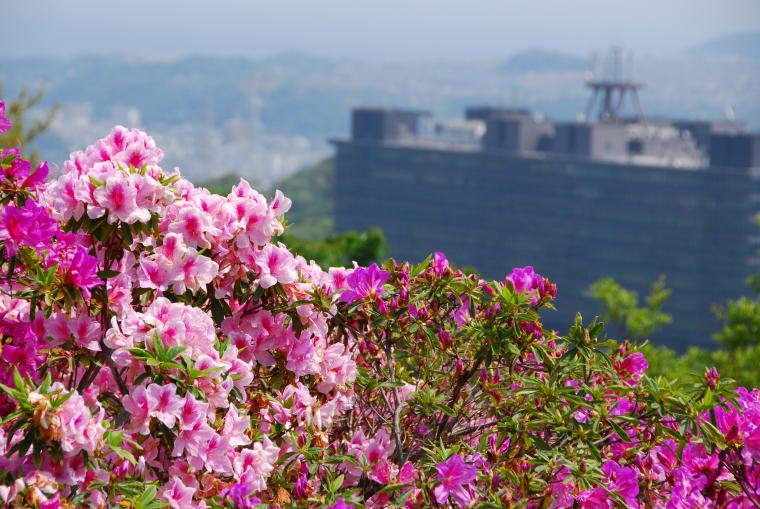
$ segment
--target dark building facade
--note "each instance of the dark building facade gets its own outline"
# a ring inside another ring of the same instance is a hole
[[[718,325],[710,306],[748,292],[746,277],[759,271],[757,251],[760,246],[760,231],[754,221],[760,206],[760,137],[744,132],[714,132],[700,122],[699,141],[682,124],[652,125],[642,122],[552,123],[521,111],[475,107],[467,112],[467,119],[451,124],[456,136],[446,136],[446,124],[437,125],[432,136],[422,134],[414,112],[372,109],[354,111],[353,138],[333,141],[336,148],[336,227],[340,231],[379,227],[385,232],[392,257],[417,261],[439,249],[457,264],[477,267],[486,277],[501,279],[515,266],[531,265],[558,284],[557,311],[544,313],[545,324],[565,332],[578,310],[588,319],[600,312],[589,291],[590,283],[608,275],[644,296],[657,276],[664,274],[673,293],[665,308],[674,321],[654,339],[680,349],[692,344],[708,346]],[[400,129],[366,129],[356,125],[357,119],[365,125],[404,127]],[[357,132],[380,132],[380,136],[357,136]]]

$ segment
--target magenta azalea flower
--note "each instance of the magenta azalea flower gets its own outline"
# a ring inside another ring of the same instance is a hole
[[[538,283],[539,275],[535,273],[532,266],[527,266],[522,268],[516,267],[507,278],[512,284],[517,293],[521,293],[523,292],[528,293],[538,287]]]
[[[0,100],[0,133],[8,131],[12,127],[12,123],[5,114],[5,105],[4,101]]]
[[[437,277],[442,277],[445,273],[449,266],[448,261],[444,253],[440,252],[435,252],[430,266],[432,267],[433,271]]]
[[[619,360],[614,364],[615,369],[619,376],[630,383],[634,383],[640,379],[648,368],[648,363],[645,357],[642,353],[638,352],[630,355],[621,360]]]
[[[17,252],[20,245],[25,245],[30,247],[39,248],[49,247],[53,237],[58,230],[56,222],[50,217],[45,209],[39,206],[32,200],[27,200],[23,207],[9,205],[3,208],[0,218],[0,240],[5,244],[8,255],[13,255]]]
[[[25,188],[32,189],[37,187],[44,182],[48,175],[49,169],[46,162],[42,161],[32,173],[31,162],[22,158],[20,151],[16,148],[10,148],[4,151],[0,151],[0,159],[7,161],[5,166],[0,169],[0,181],[5,180],[12,181],[14,186],[21,189]]]
[[[230,499],[233,503],[236,509],[251,509],[256,505],[261,503],[260,499],[254,496],[250,496],[250,487],[249,487],[242,483],[238,482],[231,487],[224,490],[220,493],[221,497]]]
[[[638,507],[637,499],[639,492],[638,476],[634,468],[622,466],[613,461],[606,461],[602,467],[602,471],[606,474],[608,481],[606,484],[607,488],[610,492],[616,492],[626,503],[630,507]]]
[[[385,292],[382,287],[388,279],[390,272],[380,269],[376,263],[372,263],[369,267],[365,268],[361,267],[356,268],[347,278],[347,283],[348,289],[343,292],[340,297],[342,301],[350,303],[362,300],[368,297],[372,298],[383,295]]]
[[[90,295],[89,289],[104,283],[97,274],[98,268],[98,260],[89,254],[87,250],[82,245],[78,244],[76,238],[68,238],[63,235],[59,235],[58,242],[46,259],[47,267],[58,264],[58,272],[66,283],[78,287],[87,299]]]
[[[529,297],[532,305],[537,306],[540,300],[546,297],[554,298],[556,295],[556,286],[550,283],[542,276],[534,271],[533,266],[527,266],[522,268],[516,267],[506,278],[512,285],[516,293],[523,293]]]
[[[459,454],[450,457],[447,461],[440,463],[436,466],[438,479],[442,482],[434,490],[434,494],[438,503],[442,504],[446,503],[449,497],[452,497],[459,507],[466,507],[472,500],[472,495],[470,492],[471,483],[477,478],[477,469],[471,465],[467,464]]]

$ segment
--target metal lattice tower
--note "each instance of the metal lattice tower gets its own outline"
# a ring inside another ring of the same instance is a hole
[[[638,90],[642,88],[644,84],[621,78],[621,61],[620,48],[612,48],[612,76],[608,78],[598,79],[593,78],[585,84],[593,91],[590,98],[585,111],[585,118],[589,120],[596,108],[598,121],[615,122],[623,120],[626,97],[631,97],[635,110],[635,119],[641,122],[645,121],[643,110],[638,95]]]

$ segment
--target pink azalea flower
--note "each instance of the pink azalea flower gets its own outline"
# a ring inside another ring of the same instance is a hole
[[[168,231],[181,234],[184,240],[188,245],[209,248],[211,244],[208,239],[218,235],[221,231],[213,225],[213,220],[210,214],[203,211],[192,204],[187,204],[181,208],[177,216],[173,222],[169,224]]]
[[[147,396],[147,392],[144,386],[141,385],[134,388],[130,394],[122,397],[122,404],[125,410],[131,414],[131,417],[128,429],[135,431],[142,434],[149,434],[150,412],[150,403]]]
[[[101,350],[99,342],[101,335],[101,324],[96,320],[91,319],[88,315],[82,314],[77,317],[73,318],[68,321],[68,328],[74,338],[76,344],[89,350],[97,352]]]
[[[313,364],[315,348],[312,342],[311,335],[308,331],[303,331],[299,339],[294,342],[288,353],[286,368],[294,373],[297,378],[309,374],[313,374],[318,371],[318,367]]]
[[[77,196],[86,185],[83,177],[72,172],[63,174],[57,179],[53,181],[47,186],[46,193],[47,203],[55,212],[57,217],[67,222],[71,218],[80,219],[84,213],[85,209],[85,202]]]
[[[230,461],[229,454],[232,448],[227,437],[223,437],[214,433],[201,452],[207,470],[224,474],[228,474],[232,473],[232,466]]]
[[[275,190],[275,195],[270,205],[270,210],[277,216],[281,216],[290,210],[292,202],[289,198],[285,197],[283,193],[279,190]]]
[[[86,248],[82,246],[76,238],[67,238],[63,235],[59,235],[58,241],[46,258],[45,263],[47,267],[58,265],[58,273],[66,284],[79,288],[84,296],[89,299],[91,289],[104,283],[97,274],[98,268],[98,260],[89,254]]]
[[[577,505],[581,509],[611,509],[610,500],[608,493],[602,487],[593,489],[585,490],[578,494],[576,498]]]
[[[10,148],[5,150],[0,150],[0,159],[4,160],[7,164],[0,168],[0,181],[7,180],[11,181],[13,187],[24,189],[35,189],[41,186],[45,181],[49,172],[48,166],[46,162],[41,162],[33,172],[30,162],[22,157],[20,151],[16,148]]]
[[[243,449],[233,462],[235,473],[242,483],[250,487],[253,492],[262,491],[266,489],[266,481],[269,477],[274,469],[274,465],[279,455],[279,448],[273,444],[266,435],[262,442],[257,442],[253,444],[252,448]]]
[[[112,143],[113,153],[112,157],[114,161],[120,162],[138,169],[145,165],[153,165],[158,163],[163,157],[163,152],[159,149],[155,147],[155,143],[152,138],[141,131],[135,129],[129,130],[117,125],[118,131],[113,133],[109,141]]]
[[[256,505],[261,503],[261,500],[257,497],[249,495],[251,491],[249,487],[241,483],[235,483],[232,487],[226,488],[220,492],[220,496],[231,500],[235,509],[253,509]]]
[[[61,448],[64,452],[72,455],[84,450],[91,454],[94,452],[105,431],[102,424],[104,409],[100,409],[99,413],[93,416],[87,407],[83,398],[75,391],[61,406],[59,415],[61,439]],[[53,388],[64,389],[60,383],[55,383]]]
[[[743,440],[745,449],[754,460],[760,460],[760,411],[753,409],[744,414],[741,420],[740,429],[741,436]]]
[[[254,376],[252,372],[252,363],[244,361],[238,357],[238,350],[234,345],[230,345],[225,352],[223,356],[222,361],[229,364],[229,368],[227,372],[229,376],[233,377],[235,386],[242,392],[244,392],[246,387],[250,384]]]
[[[142,288],[150,288],[165,291],[176,280],[179,271],[170,260],[160,254],[151,256],[142,254],[137,271],[139,286]]]
[[[136,201],[137,192],[133,180],[121,174],[116,174],[113,176],[109,177],[105,184],[96,188],[94,192],[94,196],[100,206],[109,212],[109,222],[112,223],[117,219],[128,224],[132,224],[138,222],[146,222],[150,220],[150,215],[149,211],[143,208],[138,208]]]
[[[269,288],[277,283],[288,284],[295,282],[297,279],[297,273],[295,269],[295,260],[293,256],[285,246],[281,244],[277,245],[268,244],[254,256],[259,270],[259,284],[264,288]]]
[[[184,453],[195,457],[199,457],[201,449],[215,434],[214,430],[209,426],[204,418],[197,421],[191,426],[184,426],[175,440],[172,452],[172,456],[180,456]],[[203,465],[202,457],[195,468],[201,468]]]
[[[451,497],[460,508],[469,505],[473,498],[470,492],[470,487],[472,482],[477,479],[478,474],[476,468],[466,463],[460,455],[457,454],[450,457],[447,461],[440,463],[436,466],[437,476],[441,483],[434,489],[434,493],[436,500],[439,504],[445,504],[448,500]]]
[[[386,485],[390,484],[392,476],[391,469],[391,464],[386,460],[381,460],[373,465],[368,474],[368,478],[378,483]]]
[[[230,446],[235,447],[252,443],[246,432],[250,426],[250,419],[247,414],[239,415],[234,406],[231,406],[226,414],[222,431],[223,436],[227,438]]]
[[[401,468],[398,475],[397,479],[399,483],[413,485],[415,476],[415,468],[411,462],[407,461]]]
[[[52,339],[51,346],[58,346],[64,343],[69,339],[71,332],[69,328],[67,316],[63,313],[56,313],[45,319],[44,326],[45,335]]]
[[[371,464],[386,460],[395,450],[395,444],[391,439],[385,429],[381,428],[367,444],[363,454],[368,462]]]
[[[156,384],[150,384],[147,389],[147,399],[150,406],[150,415],[156,418],[170,428],[174,426],[176,420],[183,405],[183,401],[176,395],[176,386],[170,383],[166,385],[160,386]]]
[[[172,509],[185,509],[192,506],[192,500],[196,489],[185,485],[179,478],[175,477],[166,485],[161,493],[162,498],[167,502]]]
[[[206,285],[210,283],[216,276],[219,268],[218,264],[207,257],[197,254],[194,249],[190,249],[186,254],[178,268],[179,272],[177,280],[173,286],[174,293],[180,295],[184,293],[186,289],[190,289],[193,294],[200,289],[206,289]]]
[[[182,428],[193,428],[197,423],[202,422],[206,419],[208,408],[208,403],[203,401],[198,401],[189,391],[186,395],[178,416]]]
[[[234,187],[228,198],[238,225],[242,230],[237,239],[237,246],[243,249],[258,245],[265,245],[275,233],[271,212],[267,205],[264,197],[259,193],[250,187],[249,183],[242,178],[240,183]]]
[[[536,288],[538,285],[537,275],[532,266],[527,266],[522,268],[516,267],[506,279],[511,282],[516,292],[521,293],[523,292],[528,293]]]
[[[49,169],[47,163],[43,161],[37,167],[34,172],[27,177],[23,182],[21,186],[23,188],[35,188],[39,186],[44,183],[49,173]]]
[[[331,291],[336,292],[345,288],[347,284],[347,279],[350,274],[350,270],[343,268],[339,268],[331,267],[328,272],[331,284]]]
[[[334,343],[327,348],[322,355],[322,361],[320,364],[320,374],[322,378],[322,382],[318,385],[318,390],[323,393],[328,393],[338,385],[350,383],[354,381],[356,377],[356,364],[351,358],[347,347],[341,343]]]
[[[295,499],[302,499],[307,497],[309,493],[308,478],[309,471],[308,466],[306,462],[302,462],[301,464],[299,476],[294,485],[293,492]]]

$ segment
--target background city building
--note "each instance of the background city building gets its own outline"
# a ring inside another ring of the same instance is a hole
[[[574,122],[553,122],[523,109],[470,107],[462,120],[436,121],[427,112],[378,108],[358,108],[353,111],[351,138],[334,140],[336,151],[336,227],[339,231],[380,227],[386,234],[391,257],[418,261],[439,248],[458,264],[475,267],[489,278],[502,278],[515,266],[531,265],[558,284],[557,312],[546,315],[547,326],[565,326],[579,310],[588,316],[599,312],[588,286],[597,279],[608,275],[644,296],[659,275],[665,275],[674,295],[666,307],[674,321],[658,339],[676,348],[707,344],[718,325],[710,306],[746,292],[746,278],[758,270],[760,235],[754,216],[760,208],[760,135],[746,132],[740,123],[728,120],[718,122],[644,118],[636,96],[637,84],[617,79],[588,83],[594,92],[586,114]],[[625,103],[632,103],[634,114],[626,117]]]

